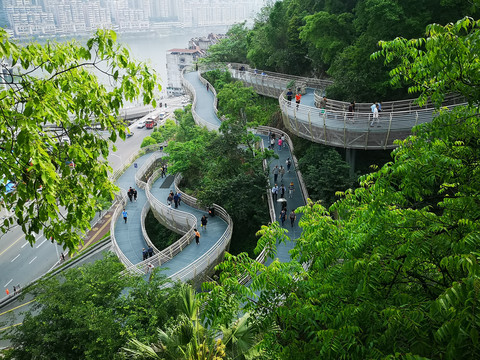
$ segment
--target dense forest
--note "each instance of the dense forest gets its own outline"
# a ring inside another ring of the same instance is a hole
[[[474,16],[478,10],[471,1],[446,0],[427,0],[423,1],[405,0],[398,1],[390,0],[285,0],[274,2],[257,16],[253,28],[249,29],[244,25],[236,25],[229,30],[230,38],[209,49],[209,60],[246,63],[255,68],[296,75],[320,77],[328,76],[334,80],[334,84],[326,90],[328,97],[340,100],[363,102],[391,100],[413,97],[402,84],[392,87],[388,73],[396,64],[385,64],[383,59],[369,59],[372,53],[379,50],[378,42],[392,40],[398,37],[410,38],[422,36],[427,25],[432,23],[445,24],[459,19],[466,15]]]
[[[329,75],[336,81],[330,92],[341,98],[365,99],[360,95],[380,97],[418,96],[420,105],[429,97],[439,105],[446,94],[457,93],[467,100],[452,110],[441,108],[431,123],[421,125],[391,153],[391,161],[360,177],[358,188],[346,190],[325,202],[311,201],[300,210],[302,233],[291,252],[291,262],[282,263],[275,259],[276,243],[289,241],[286,230],[277,223],[259,226],[256,252],[265,248],[270,259],[266,264],[256,263],[248,253],[227,254],[224,262],[218,266],[219,280],[204,283],[201,294],[184,284],[168,284],[156,270],[146,283],[142,278],[119,275],[123,267],[113,258],[41,283],[34,290],[38,305],[22,324],[9,330],[13,348],[4,354],[11,359],[57,358],[62,359],[323,359],[448,360],[480,358],[480,252],[480,60],[480,21],[463,15],[474,15],[477,2],[361,0],[357,1],[318,1],[284,0],[264,9],[250,31],[242,25],[232,27],[229,38],[212,49],[211,61],[248,62],[258,68],[305,75]],[[184,174],[184,186],[206,203],[221,201],[234,218],[246,225],[249,212],[263,225],[264,202],[250,209],[237,204],[265,191],[266,175],[260,170],[262,157],[273,156],[254,152],[254,139],[246,130],[250,124],[266,122],[276,112],[249,90],[229,81],[227,73],[216,72],[204,75],[219,89],[219,110],[227,119],[217,134],[195,126],[188,108],[175,114],[180,121],[152,134],[148,142],[175,137],[168,147],[172,172]],[[305,168],[314,180],[328,175],[316,168],[308,169],[312,163],[341,164],[339,157],[316,146],[300,147]],[[325,183],[318,183],[318,198],[326,198],[328,189]],[[248,274],[252,280],[245,286],[238,280]],[[248,194],[238,194],[247,185]]]

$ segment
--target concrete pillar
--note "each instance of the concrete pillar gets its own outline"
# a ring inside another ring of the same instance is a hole
[[[355,166],[356,150],[354,149],[348,149],[347,147],[346,152],[346,161],[349,165],[350,166],[350,170],[349,173],[351,177],[353,177],[355,173]]]

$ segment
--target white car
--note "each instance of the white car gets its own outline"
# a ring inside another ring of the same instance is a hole
[[[146,124],[146,121],[144,120],[142,120],[137,123],[137,128],[142,129],[140,128],[144,128]]]

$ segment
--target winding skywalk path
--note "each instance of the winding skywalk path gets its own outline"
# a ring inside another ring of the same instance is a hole
[[[227,213],[216,204],[216,217],[208,217],[208,224],[206,229],[199,228],[200,218],[208,213],[196,204],[196,199],[184,194],[178,186],[181,177],[174,178],[170,175],[163,179],[159,174],[157,161],[164,155],[160,152],[140,156],[118,179],[117,183],[123,190],[125,206],[128,213],[128,220],[126,225],[121,215],[122,205],[117,209],[112,228],[114,247],[117,254],[130,270],[142,274],[150,272],[152,266],[162,268],[166,276],[174,280],[190,280],[207,275],[212,272],[214,266],[223,259],[224,250],[228,250],[233,225]],[[276,133],[277,140],[282,134],[286,136],[287,142],[281,149],[275,146],[278,158],[264,163],[264,167],[272,168],[276,165],[286,167],[286,159],[291,158],[292,164],[290,172],[286,172],[283,179],[280,174],[277,183],[286,187],[285,198],[287,205],[287,219],[284,225],[288,230],[291,240],[297,239],[301,232],[298,223],[300,216],[299,213],[292,228],[288,215],[293,210],[305,204],[308,195],[301,176],[295,170],[297,166],[296,159],[290,150],[292,145],[288,136],[276,129],[263,127],[256,130],[261,140],[261,147],[269,147],[271,133]],[[221,123],[216,114],[215,104],[216,100],[215,91],[212,87],[207,91],[206,82],[197,72],[186,74],[185,79],[194,98],[192,109],[196,122],[213,130],[218,128]],[[144,219],[150,208],[165,226],[182,234],[181,239],[167,249],[160,251],[154,247],[155,256],[142,260],[142,250],[152,245],[145,230]],[[267,191],[271,221],[279,221],[282,203],[273,201],[270,189],[273,185],[273,175],[270,175],[270,187]],[[289,251],[295,246],[293,241],[286,244],[278,244],[276,257],[281,261],[289,261]],[[173,209],[165,204],[170,191],[182,193],[182,202],[178,209]],[[131,202],[125,198],[126,189],[133,186],[138,192],[137,202]],[[200,244],[195,244],[193,230],[196,226],[201,232]],[[288,195],[288,185],[293,182],[295,190],[290,199]],[[264,262],[265,258],[262,252],[256,260]]]
[[[372,123],[372,113],[369,108],[376,99],[372,99],[372,104],[357,103],[355,112],[348,112],[349,103],[328,99],[326,109],[320,109],[316,106],[325,92],[325,87],[332,83],[324,80],[300,77],[268,72],[263,75],[245,65],[239,64],[229,64],[228,68],[234,78],[253,88],[257,93],[274,98],[278,98],[284,123],[291,133],[314,142],[336,147],[370,150],[391,149],[396,147],[395,140],[402,140],[409,136],[413,127],[419,124],[431,122],[436,113],[435,107],[430,103],[423,107],[416,105],[413,99],[403,101],[383,102],[378,122]],[[295,101],[290,102],[286,101],[285,92],[289,86],[294,92],[299,88],[303,94],[300,105],[296,106]],[[448,96],[443,105],[448,108],[464,104],[464,99],[456,96]]]

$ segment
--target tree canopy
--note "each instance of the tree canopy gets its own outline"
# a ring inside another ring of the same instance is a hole
[[[422,91],[421,100],[428,97],[438,100],[446,93],[458,92],[464,95],[468,103],[453,110],[440,109],[432,123],[419,126],[392,154],[392,161],[373,173],[361,177],[359,189],[345,191],[343,198],[327,209],[320,204],[311,202],[300,210],[303,214],[300,223],[303,230],[291,253],[292,260],[286,264],[275,261],[275,245],[277,241],[287,241],[283,230],[275,224],[261,229],[257,252],[266,246],[273,261],[267,266],[259,264],[242,254],[227,257],[226,262],[219,266],[221,287],[214,283],[206,284],[206,313],[216,313],[219,299],[235,299],[223,304],[233,310],[249,312],[265,325],[276,325],[279,330],[264,338],[263,347],[268,359],[367,359],[443,359],[478,358],[480,354],[478,309],[480,224],[479,109],[478,83],[480,79],[476,57],[476,45],[480,39],[480,22],[465,17],[454,24],[429,26],[425,38],[409,40],[400,38],[381,44],[382,50],[373,56],[396,64],[391,73],[394,81],[411,81],[413,91]],[[248,273],[252,278],[247,287],[239,284],[238,279]]]
[[[115,32],[99,30],[84,46],[76,42],[19,45],[9,40],[4,30],[0,29],[0,57],[10,63],[1,65],[4,75],[1,79],[0,100],[2,104],[0,115],[0,162],[2,206],[15,215],[0,223],[0,229],[3,233],[16,223],[20,225],[30,243],[35,242],[35,235],[43,231],[45,237],[53,239],[73,252],[81,241],[81,234],[87,229],[96,209],[96,198],[113,198],[115,187],[108,178],[110,169],[106,159],[112,142],[125,137],[125,126],[119,118],[119,111],[125,103],[141,97],[144,104],[155,104],[154,95],[159,88],[156,73],[146,65],[130,60],[128,50],[116,43]],[[109,135],[103,137],[88,128],[93,124],[99,124]],[[7,184],[15,184],[15,190],[6,192]],[[100,74],[104,79],[103,83],[98,79]]]

